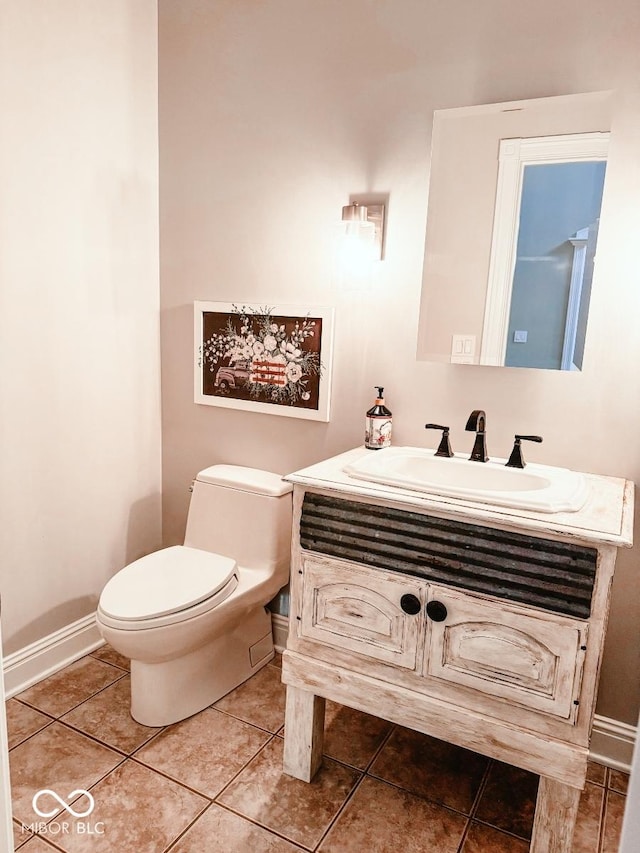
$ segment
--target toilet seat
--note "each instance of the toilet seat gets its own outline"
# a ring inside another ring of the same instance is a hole
[[[130,628],[164,624],[181,621],[212,609],[231,595],[238,584],[238,574],[236,561],[221,555],[186,546],[173,546],[142,557],[120,570],[106,585],[100,598],[98,612],[101,622],[124,628]]]

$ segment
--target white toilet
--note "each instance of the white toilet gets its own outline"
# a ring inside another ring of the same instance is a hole
[[[131,715],[146,726],[162,726],[179,721],[209,706],[267,664],[274,656],[270,613],[264,607],[288,581],[292,509],[292,486],[271,472],[230,465],[215,465],[199,472],[193,484],[184,545],[165,548],[127,565],[108,582],[101,595],[96,620],[103,638],[116,650],[131,660]]]

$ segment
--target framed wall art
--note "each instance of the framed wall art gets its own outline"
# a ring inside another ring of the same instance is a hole
[[[327,422],[329,418],[333,335],[333,308],[313,307],[239,305],[232,303],[196,301],[194,305],[194,398],[196,403]]]

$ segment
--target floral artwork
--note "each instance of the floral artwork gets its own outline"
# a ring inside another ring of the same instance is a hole
[[[328,308],[316,308],[303,311],[289,307],[236,305],[228,303],[195,302],[195,341],[196,347],[195,402],[326,421],[329,414],[329,381],[331,362],[332,312]]]

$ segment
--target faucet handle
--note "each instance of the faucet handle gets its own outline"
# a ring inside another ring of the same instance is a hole
[[[449,438],[450,427],[431,423],[427,424],[425,424],[425,429],[436,429],[444,431],[438,448],[434,456],[445,457],[454,457]]]
[[[521,435],[517,434],[514,436],[515,440],[514,445],[509,459],[506,464],[506,467],[524,468],[526,464],[522,453],[521,442],[522,440],[531,441],[538,443],[542,443],[542,437],[534,435]]]

